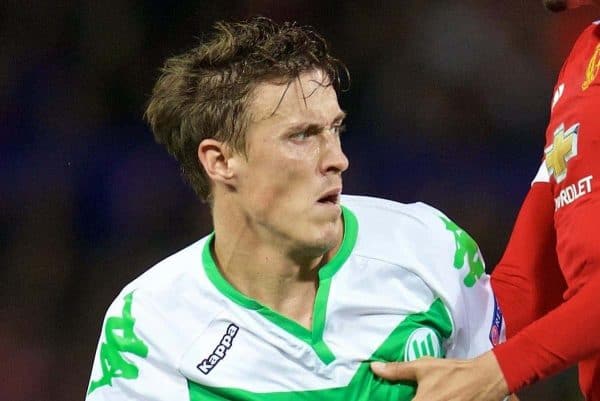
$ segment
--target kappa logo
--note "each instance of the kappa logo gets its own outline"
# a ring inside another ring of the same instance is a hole
[[[580,124],[576,123],[570,127],[565,131],[563,123],[555,131],[553,137],[553,143],[544,149],[545,155],[545,162],[549,175],[553,175],[557,183],[561,182],[566,178],[568,161],[577,155],[577,143]]]
[[[412,361],[427,356],[439,358],[441,355],[441,345],[437,335],[431,328],[425,327],[421,327],[412,332],[406,343],[404,353],[404,361]]]
[[[225,334],[224,334],[219,343],[211,354],[199,364],[198,363],[197,367],[202,373],[206,375],[210,373],[215,367],[226,355],[228,350],[232,347],[233,341],[239,329],[239,327],[232,323],[228,327]]]

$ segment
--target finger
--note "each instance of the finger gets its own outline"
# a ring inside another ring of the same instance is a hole
[[[415,364],[412,362],[403,362],[405,363],[393,362],[386,363],[380,362],[371,362],[371,370],[379,377],[392,381],[406,380],[411,381],[417,381],[417,370]]]

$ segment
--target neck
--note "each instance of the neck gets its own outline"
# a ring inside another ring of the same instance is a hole
[[[319,268],[328,262],[338,250],[343,236],[343,225],[340,221],[340,240],[332,249],[315,251],[299,249],[290,244],[290,240],[280,239],[256,226],[237,209],[223,204],[214,203],[213,216],[215,235],[215,240],[213,252],[217,266],[227,281],[243,294],[258,301],[262,304],[298,322],[305,327],[310,328],[312,319],[312,310],[319,280],[318,275]]]

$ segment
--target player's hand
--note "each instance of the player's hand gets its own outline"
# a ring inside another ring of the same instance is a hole
[[[508,395],[508,387],[494,354],[490,351],[474,359],[468,360],[435,359],[428,357],[409,362],[400,363],[396,362],[390,363],[372,362],[371,368],[375,374],[387,380],[394,381],[404,380],[417,382],[418,387],[413,401],[501,401]]]

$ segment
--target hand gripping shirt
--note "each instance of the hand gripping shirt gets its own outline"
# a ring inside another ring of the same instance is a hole
[[[514,391],[533,381],[549,376],[579,362],[579,376],[582,389],[588,401],[600,401],[600,340],[597,334],[600,330],[600,310],[597,299],[600,292],[600,189],[598,183],[600,171],[600,25],[597,21],[588,27],[577,40],[559,75],[551,105],[552,109],[547,131],[543,162],[520,212],[504,256],[492,275],[493,286],[506,317],[509,341],[494,350],[510,389]]]
[[[503,337],[503,320],[494,298],[479,250],[470,236],[437,210],[421,203],[407,205],[375,198],[343,196],[344,237],[339,250],[319,271],[319,284],[314,303],[312,327],[308,329],[239,292],[224,279],[215,263],[211,250],[214,234],[206,237],[159,263],[124,288],[108,310],[100,338],[87,395],[87,401],[142,400],[146,401],[209,400],[272,401],[317,400],[370,401],[411,400],[415,392],[414,385],[388,382],[374,376],[369,367],[370,361],[406,361],[424,356],[443,357],[471,357],[483,353]]]

